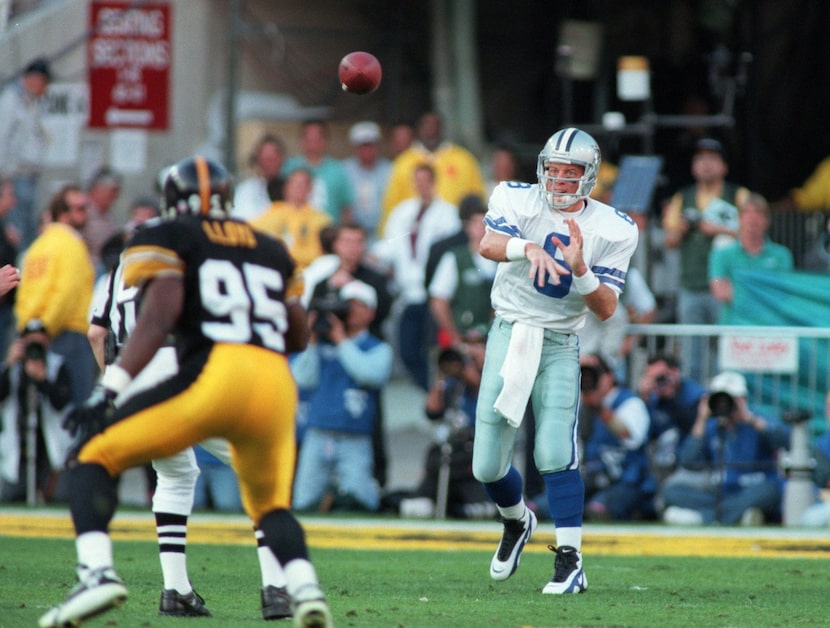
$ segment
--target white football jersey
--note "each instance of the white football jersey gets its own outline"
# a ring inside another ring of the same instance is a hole
[[[487,229],[528,240],[540,245],[561,264],[567,268],[561,253],[551,240],[554,235],[567,245],[570,235],[564,219],[573,218],[578,222],[583,238],[583,254],[586,265],[594,272],[600,281],[614,290],[618,295],[622,293],[629,264],[638,242],[638,227],[626,213],[590,198],[582,210],[568,213],[550,209],[541,196],[539,185],[520,182],[503,182],[497,186],[491,195],[485,221]],[[581,295],[571,288],[571,275],[561,276],[558,286],[549,280],[542,289],[529,277],[530,262],[526,260],[499,263],[491,295],[494,311],[509,322],[522,322],[564,333],[573,333],[582,327],[588,310]]]

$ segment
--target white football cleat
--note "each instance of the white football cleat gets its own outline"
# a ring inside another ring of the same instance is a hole
[[[557,548],[549,544],[548,549],[555,552],[554,573],[551,581],[547,583],[543,589],[542,594],[574,594],[583,593],[587,588],[587,579],[583,569],[581,552],[570,546],[561,546]]]
[[[70,592],[66,600],[58,606],[51,609],[39,619],[39,627],[44,628],[50,628],[70,626],[79,626],[81,622],[122,604],[127,598],[127,590],[122,580],[111,566],[90,570],[81,565],[78,569],[79,582]]]
[[[500,581],[508,579],[518,568],[521,552],[537,526],[537,519],[535,515],[530,509],[526,508],[523,517],[517,520],[508,518],[503,521],[504,529],[502,538],[490,566],[490,575],[492,579]]]

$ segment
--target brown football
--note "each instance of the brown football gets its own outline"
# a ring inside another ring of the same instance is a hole
[[[370,53],[362,51],[355,51],[344,56],[340,62],[338,73],[342,89],[350,93],[361,95],[370,93],[377,89],[381,81],[382,73],[381,65],[377,58]]]

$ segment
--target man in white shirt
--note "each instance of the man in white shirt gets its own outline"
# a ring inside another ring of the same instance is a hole
[[[424,283],[424,274],[430,248],[433,243],[458,231],[461,227],[457,207],[435,195],[435,171],[431,166],[424,164],[416,168],[414,176],[417,195],[398,204],[391,213],[382,238],[371,251],[385,266],[389,268],[404,305],[399,324],[399,351],[401,359],[415,383],[425,391],[429,389],[428,364],[428,349],[433,343],[433,326],[427,303],[427,292]]]

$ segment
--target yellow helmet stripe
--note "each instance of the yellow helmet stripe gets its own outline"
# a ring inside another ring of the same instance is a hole
[[[210,209],[210,176],[208,163],[202,156],[196,156],[195,159],[199,188],[199,194],[201,203],[200,214],[207,215]]]

